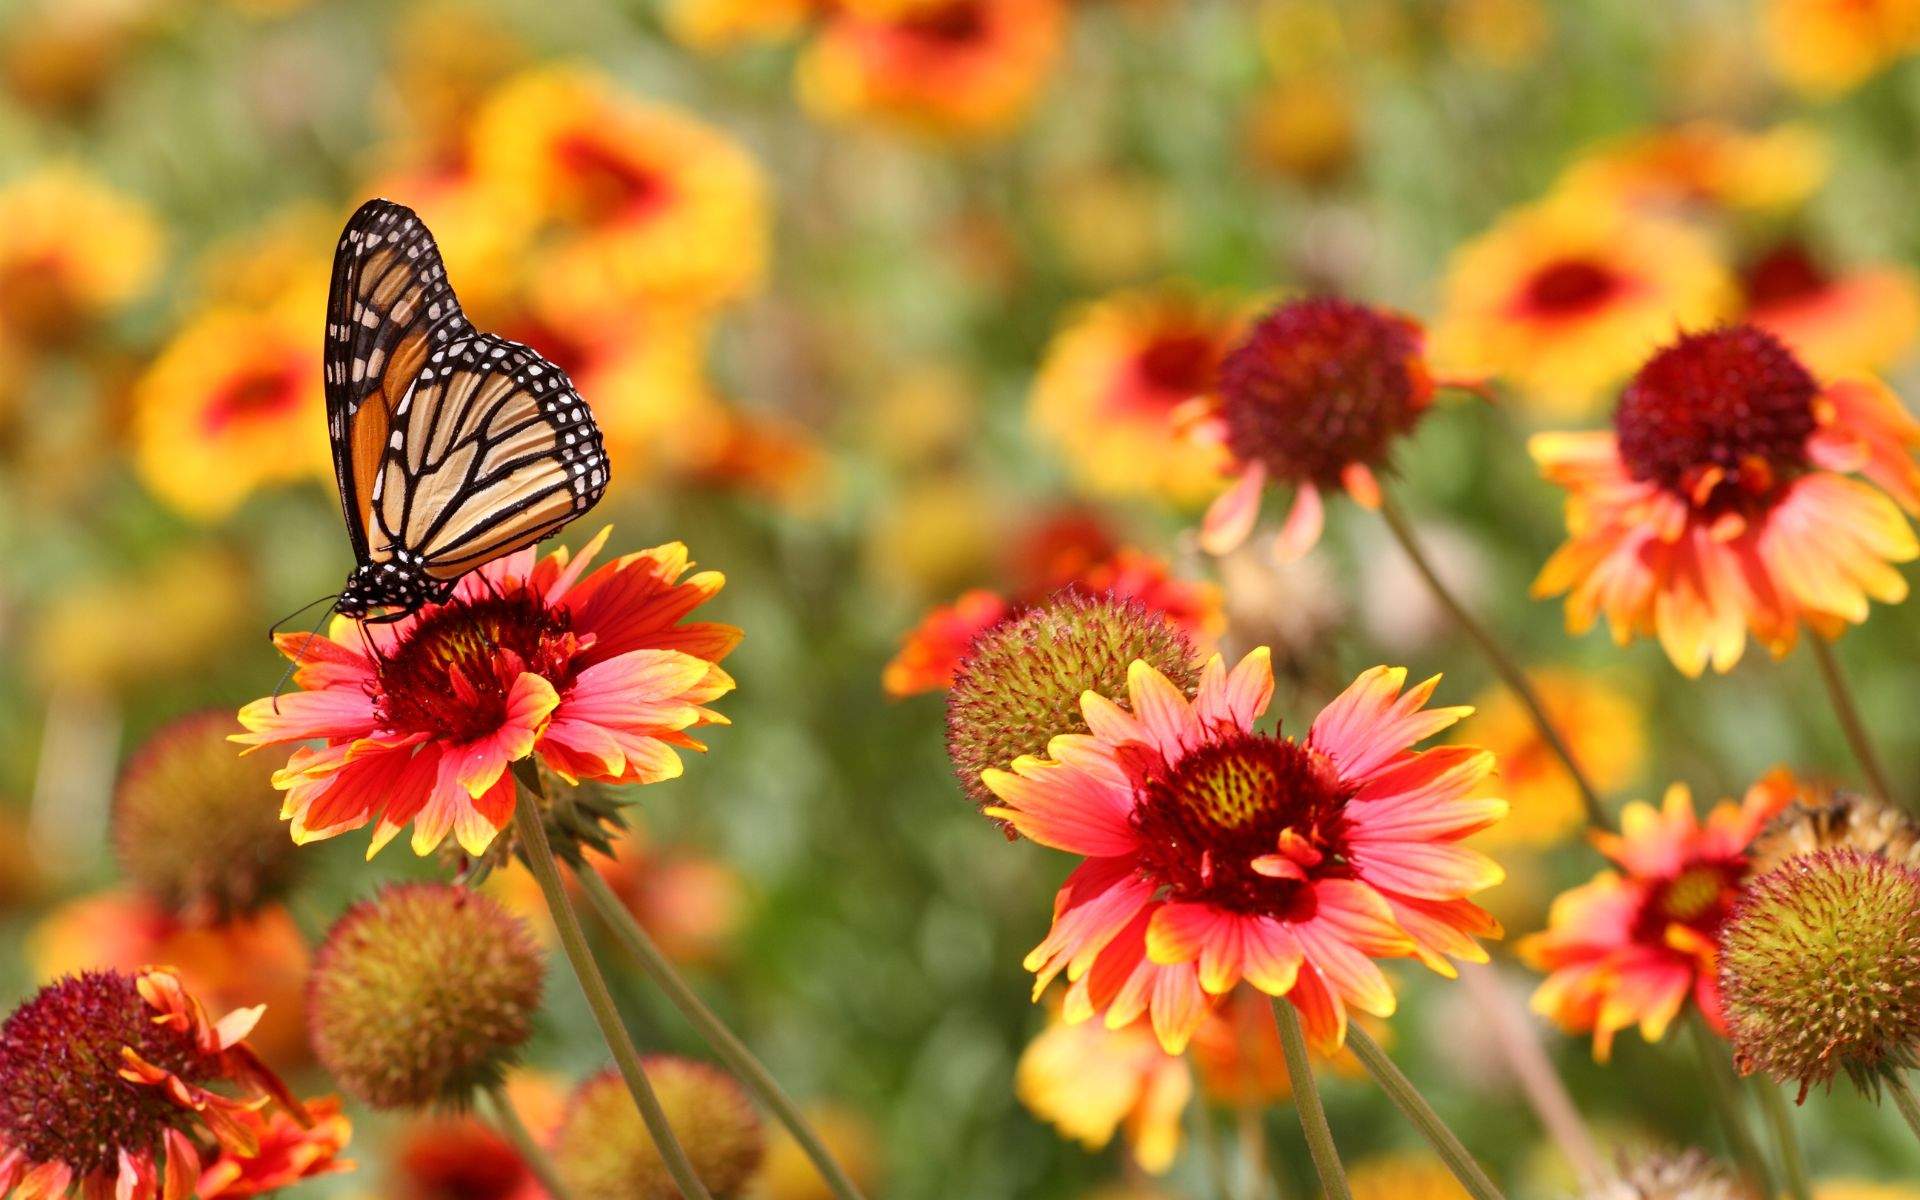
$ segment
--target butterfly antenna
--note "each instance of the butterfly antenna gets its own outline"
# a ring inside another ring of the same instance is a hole
[[[302,642],[299,653],[292,659],[273,689],[271,700],[274,711],[278,714],[278,699],[283,689],[294,673],[304,662],[307,646],[311,639],[318,636],[320,630],[331,616],[339,599],[339,594],[326,596],[302,606],[273,624],[269,632],[270,641],[276,639],[281,627],[308,609],[323,602],[330,602],[310,632],[309,639]]]

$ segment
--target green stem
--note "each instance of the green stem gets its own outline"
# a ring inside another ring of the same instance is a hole
[[[1312,1160],[1328,1200],[1351,1200],[1351,1194],[1340,1158],[1330,1130],[1309,1059],[1305,1040],[1298,1015],[1290,1001],[1275,996],[1272,1001],[1294,1101]]]
[[[1746,1117],[1742,1110],[1730,1063],[1722,1051],[1719,1039],[1696,1012],[1690,1017],[1690,1031],[1708,1087],[1708,1093],[1731,1156],[1743,1173],[1767,1195],[1774,1194],[1771,1177],[1764,1158],[1748,1127]]]
[[[781,1086],[746,1046],[698,996],[596,870],[577,870],[574,875],[597,913],[649,977],[705,1039],[715,1054],[786,1128],[811,1161],[837,1200],[863,1200],[861,1193]]]
[[[1811,1200],[1812,1192],[1806,1163],[1800,1140],[1782,1090],[1772,1081],[1763,1078],[1755,1080],[1763,1117],[1769,1126],[1776,1149],[1779,1173],[1790,1200]]]
[[[570,1194],[561,1181],[550,1157],[533,1136],[520,1117],[503,1088],[496,1086],[486,1091],[485,1096],[495,1124],[513,1145],[526,1166],[553,1200],[571,1200]]]
[[[595,1020],[669,1174],[684,1200],[711,1200],[674,1133],[640,1063],[639,1056],[613,1002],[605,980],[586,941],[578,916],[566,893],[543,823],[544,792],[537,770],[530,759],[523,759],[512,768],[521,785],[513,819],[528,865],[543,894],[566,955]]]
[[[1462,1186],[1474,1200],[1504,1200],[1503,1196],[1458,1139],[1409,1080],[1392,1062],[1378,1045],[1356,1024],[1349,1024],[1346,1044],[1387,1095],[1423,1136]]]
[[[1892,803],[1893,792],[1888,783],[1888,777],[1877,756],[1830,643],[1817,633],[1809,633],[1807,640],[1840,726],[1852,752],[1876,797],[1884,803]]]
[[[1920,1101],[1916,1101],[1915,1095],[1903,1074],[1893,1074],[1888,1077],[1888,1089],[1893,1095],[1896,1107],[1916,1137],[1920,1137]]]
[[[1599,795],[1553,723],[1532,684],[1516,660],[1512,658],[1491,631],[1476,619],[1441,579],[1392,496],[1382,492],[1379,510],[1386,524],[1415,569],[1454,623],[1477,644],[1493,668],[1527,711],[1543,741],[1565,769],[1578,791],[1588,824],[1595,829],[1608,829],[1609,825]]]

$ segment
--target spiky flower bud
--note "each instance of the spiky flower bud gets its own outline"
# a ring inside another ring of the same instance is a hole
[[[374,899],[357,904],[336,923],[316,957],[309,998],[309,1027],[316,1057],[348,1093],[379,1109],[465,1104],[477,1089],[494,1086],[530,1035],[542,992],[544,961],[538,943],[526,925],[491,897],[452,884],[421,883],[391,886]]]
[[[1720,985],[1735,1060],[1744,1074],[1760,1071],[1777,1080],[1798,1082],[1800,1100],[1814,1083],[1828,1084],[1843,1069],[1863,1089],[1874,1090],[1882,1073],[1915,1065],[1920,1039],[1920,871],[1851,848],[1798,857],[1748,885],[1720,934]]]
[[[1135,659],[1146,661],[1185,691],[1198,682],[1198,653],[1186,633],[1136,600],[1069,589],[1036,606],[1009,617],[980,634],[956,673],[947,700],[947,749],[960,786],[977,805],[996,803],[979,778],[989,768],[1006,768],[1021,755],[1042,753],[1054,735],[1087,732],[1079,698],[1089,690],[1117,701],[1125,698],[1128,668]]]
[[[574,1094],[552,1147],[552,1162],[574,1200],[672,1200],[679,1195],[622,1079],[610,1071],[585,1081]],[[764,1130],[751,1104],[735,1080],[718,1068],[683,1058],[662,1055],[646,1057],[641,1063],[671,1127],[699,1178],[716,1200],[731,1200],[740,1195],[759,1167],[765,1148]]]
[[[616,845],[629,829],[623,810],[635,803],[630,790],[590,780],[569,781],[537,763],[545,803],[541,809],[550,846],[556,858],[578,871],[589,866],[588,851],[604,859],[616,857]],[[508,825],[495,837],[484,853],[473,857],[458,845],[446,844],[441,847],[442,856],[468,885],[477,885],[515,857],[526,863],[525,849],[514,826]]]
[[[128,880],[162,906],[189,920],[220,921],[281,895],[295,874],[296,850],[280,821],[280,797],[270,782],[276,765],[263,756],[239,756],[227,737],[240,728],[228,711],[209,711],[180,718],[159,729],[130,760],[121,775],[115,792],[112,830],[116,855]]]
[[[1761,1200],[1758,1196],[1707,1155],[1696,1149],[1677,1154],[1659,1153],[1622,1161],[1611,1178],[1586,1193],[1585,1200]]]
[[[1848,848],[1920,869],[1920,825],[1900,810],[1863,794],[1842,791],[1827,795],[1799,796],[1756,837],[1750,849],[1749,878],[1759,878],[1794,857],[1835,849]]]

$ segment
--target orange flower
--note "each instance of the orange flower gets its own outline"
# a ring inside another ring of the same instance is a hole
[[[1779,74],[1798,89],[1814,96],[1829,96],[1849,90],[1920,48],[1920,4],[1913,0],[1770,0],[1765,12],[1763,30],[1770,55]]]
[[[1512,382],[1528,402],[1561,416],[1584,413],[1678,327],[1696,326],[1724,315],[1735,301],[1731,281],[1703,234],[1673,219],[1574,194],[1510,213],[1496,227],[1456,251],[1448,268],[1441,316],[1434,329],[1432,355],[1438,368],[1471,376],[1495,374]]]
[[[1747,321],[1775,334],[1817,373],[1826,376],[1879,372],[1892,366],[1907,354],[1920,334],[1920,278],[1904,267],[1887,265],[1834,274],[1802,245],[1790,240],[1773,248],[1747,268],[1743,281]]]
[[[30,349],[63,345],[84,334],[92,323],[138,297],[154,280],[161,266],[161,230],[148,208],[76,167],[52,165],[0,186],[0,342],[11,342]]]
[[[649,846],[641,830],[631,828],[613,844],[613,856],[589,855],[588,862],[668,957],[677,963],[710,966],[723,960],[746,911],[747,895],[741,876],[724,863],[683,850],[664,850]]]
[[[403,1128],[391,1153],[398,1200],[548,1200],[548,1195],[515,1147],[492,1128],[471,1117],[446,1115],[416,1119]]]
[[[1475,699],[1474,741],[1496,755],[1498,786],[1510,806],[1508,817],[1481,835],[1475,844],[1488,849],[1521,845],[1544,848],[1555,844],[1582,824],[1585,814],[1578,791],[1571,777],[1540,735],[1538,725],[1509,689],[1495,686]],[[1532,680],[1550,719],[1599,793],[1609,794],[1630,783],[1638,774],[1645,758],[1646,734],[1641,709],[1621,690],[1590,676],[1565,670],[1545,670],[1532,673]]]
[[[1622,810],[1620,834],[1593,834],[1594,845],[1617,866],[1556,898],[1546,931],[1523,938],[1515,947],[1524,961],[1549,975],[1533,996],[1533,1007],[1570,1032],[1593,1032],[1595,1058],[1607,1059],[1616,1032],[1637,1024],[1646,1040],[1658,1041],[1691,996],[1716,1029],[1720,1023],[1715,938],[1739,893],[1753,837],[1785,802],[1778,788],[1755,788],[1742,803],[1724,801],[1699,822],[1688,788],[1677,783],[1667,790],[1661,810],[1639,801]]]
[[[1122,292],[1080,311],[1055,335],[1034,381],[1029,411],[1036,428],[1065,452],[1076,475],[1089,490],[1104,495],[1157,495],[1183,503],[1205,498],[1218,490],[1223,457],[1218,446],[1189,439],[1174,418],[1183,405],[1214,390],[1220,364],[1235,337],[1237,321],[1227,306],[1176,288]]]
[[[835,7],[800,63],[798,81],[802,99],[815,111],[831,119],[873,119],[924,134],[966,139],[1004,134],[1024,117],[1055,64],[1063,41],[1065,17],[1062,0],[850,0]]]
[[[1753,132],[1715,121],[1697,120],[1632,134],[1588,150],[1563,173],[1554,191],[1595,203],[1686,210],[1698,207],[1771,212],[1793,209],[1811,198],[1828,175],[1830,154],[1823,138],[1809,126],[1792,122]]]
[[[1653,633],[1682,672],[1696,676],[1709,664],[1724,673],[1741,657],[1749,631],[1778,656],[1790,649],[1803,622],[1828,638],[1867,617],[1870,598],[1892,603],[1905,597],[1907,584],[1892,564],[1920,557],[1920,546],[1900,509],[1920,513],[1920,427],[1882,384],[1863,380],[1822,386],[1775,337],[1751,326],[1732,326],[1684,336],[1649,359],[1622,396],[1611,431],[1537,435],[1530,446],[1546,477],[1566,488],[1569,539],[1546,564],[1533,586],[1537,597],[1567,593],[1567,626],[1579,634],[1604,614],[1617,642]],[[1879,487],[1848,477],[1857,471]]]
[[[225,1150],[202,1172],[194,1194],[199,1200],[234,1200],[275,1193],[308,1178],[352,1169],[352,1165],[339,1158],[351,1138],[351,1124],[342,1112],[339,1098],[330,1096],[305,1102],[305,1121],[286,1111],[274,1111],[265,1115],[253,1110],[237,1116],[253,1139],[256,1148],[246,1154]]]

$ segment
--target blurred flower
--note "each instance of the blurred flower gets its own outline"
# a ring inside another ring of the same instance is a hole
[[[863,1192],[875,1195],[880,1189],[878,1138],[872,1123],[849,1109],[812,1107],[804,1112],[807,1121],[832,1156]],[[817,1167],[783,1126],[772,1130],[763,1163],[748,1194],[756,1200],[836,1200],[833,1193],[821,1176]]]
[[[1780,243],[1749,266],[1744,274],[1745,320],[1776,335],[1814,371],[1823,376],[1877,372],[1893,366],[1909,352],[1920,335],[1920,278],[1908,269],[1890,264],[1834,275],[1799,242]]]
[[[1691,995],[1708,1021],[1718,1029],[1721,1021],[1714,942],[1739,893],[1751,840],[1783,801],[1771,789],[1756,788],[1740,803],[1725,801],[1712,808],[1703,827],[1697,818],[1689,789],[1676,783],[1668,788],[1661,810],[1636,800],[1621,811],[1621,832],[1590,834],[1595,846],[1621,869],[1604,871],[1554,900],[1547,930],[1522,938],[1515,949],[1525,962],[1549,975],[1533,995],[1533,1008],[1570,1032],[1592,1031],[1596,1059],[1607,1059],[1616,1032],[1637,1024],[1646,1040],[1659,1041]]]
[[[1585,413],[1678,327],[1693,327],[1725,315],[1735,301],[1731,281],[1704,234],[1674,220],[1575,195],[1510,212],[1494,228],[1456,251],[1447,270],[1442,314],[1433,333],[1432,357],[1439,368],[1468,375],[1495,375],[1512,382],[1527,403],[1560,417]]]
[[[1180,226],[1181,213],[1166,182],[1146,172],[1125,172],[1104,166],[1063,173],[1040,183],[1051,200],[1041,215],[1067,271],[1079,280],[1103,287],[1150,276],[1163,269]]]
[[[1188,504],[1216,493],[1225,463],[1219,446],[1189,439],[1174,417],[1183,406],[1214,391],[1221,362],[1235,338],[1237,321],[1229,306],[1177,287],[1121,292],[1074,313],[1053,338],[1035,378],[1030,401],[1031,420],[1043,435],[1063,451],[1078,480],[1093,493],[1109,496],[1150,495]]]
[[[12,5],[0,26],[0,76],[9,95],[22,105],[47,116],[86,116],[121,73],[128,55],[158,26],[167,6],[166,0],[29,0]]]
[[[334,925],[317,956],[310,987],[308,1017],[316,1058],[351,1096],[380,1109],[465,1105],[478,1090],[496,1087],[528,1038],[542,998],[545,955],[525,924],[492,898],[456,885],[419,883],[387,886],[376,898],[353,905]]]
[[[473,0],[419,0],[398,12],[391,39],[392,64],[387,74],[383,108],[396,143],[387,153],[392,159],[413,164],[416,170],[458,173],[466,167],[471,154],[468,139],[474,118],[489,92],[527,62],[529,51],[494,9]]]
[[[1696,1149],[1679,1153],[1654,1153],[1623,1160],[1617,1167],[1614,1177],[1596,1185],[1583,1195],[1583,1200],[1759,1200],[1758,1196],[1707,1155]]]
[[[186,515],[208,521],[229,516],[255,489],[288,481],[324,478],[330,468],[320,364],[312,346],[313,331],[320,323],[320,309],[302,292],[296,299],[268,308],[216,305],[190,320],[152,362],[134,389],[134,463],[143,483],[169,506]]]
[[[1324,187],[1338,182],[1350,173],[1358,159],[1360,138],[1358,103],[1351,84],[1344,76],[1330,72],[1319,72],[1286,79],[1271,85],[1255,96],[1246,118],[1245,138],[1253,160],[1285,177],[1308,187]]]
[[[1827,638],[1867,618],[1870,598],[1893,604],[1906,596],[1906,582],[1892,564],[1920,556],[1920,546],[1900,509],[1920,513],[1920,427],[1883,385],[1866,379],[1822,386],[1775,337],[1749,325],[1684,335],[1649,359],[1619,400],[1612,431],[1536,435],[1530,447],[1546,478],[1567,489],[1568,538],[1533,583],[1535,596],[1567,595],[1567,627],[1581,634],[1604,612],[1616,643],[1655,633],[1673,663],[1688,676],[1729,669],[1741,658],[1749,631],[1777,657],[1792,647],[1802,622]],[[1846,476],[1851,471],[1865,475],[1878,488]]]
[[[244,1041],[260,1010],[238,1010],[215,1022],[167,969],[149,968],[134,974],[96,971],[62,979],[29,997],[0,1027],[0,1194],[43,1198],[116,1196],[131,1200],[192,1195],[246,1196],[265,1188],[241,1186],[236,1179],[252,1178],[270,1188],[340,1168],[334,1158],[349,1133],[331,1101],[305,1108]]]
[[[1797,857],[1748,884],[1719,935],[1719,983],[1735,1061],[1743,1074],[1762,1072],[1775,1081],[1796,1083],[1801,1103],[1814,1083],[1828,1085],[1842,1069],[1856,1086],[1875,1095],[1887,1076],[1920,1064],[1920,870],[1850,848]]]
[[[1445,32],[1456,55],[1501,70],[1513,70],[1537,61],[1553,33],[1554,18],[1551,6],[1539,0],[1460,0],[1444,9]]]
[[[497,88],[474,119],[473,171],[483,193],[523,208],[559,237],[535,259],[541,266],[528,285],[541,317],[557,323],[604,318],[643,303],[701,312],[757,289],[765,270],[768,216],[764,183],[757,165],[732,138],[679,110],[642,100],[587,68],[547,67],[525,72]]]
[[[1920,4],[1910,0],[1768,0],[1763,19],[1764,39],[1777,73],[1790,84],[1806,94],[1824,98],[1846,91],[1920,49]]]
[[[866,531],[867,573],[884,586],[906,586],[921,594],[939,594],[967,583],[1002,544],[1001,517],[1006,497],[969,471],[927,469],[904,474],[898,488],[874,514]]]
[[[1920,1188],[1899,1184],[1884,1184],[1854,1179],[1831,1179],[1818,1182],[1814,1188],[1814,1200],[1920,1200]]]
[[[1373,1156],[1356,1162],[1349,1171],[1348,1184],[1353,1200],[1462,1200],[1469,1195],[1441,1160],[1430,1155],[1415,1153],[1399,1153]]]
[[[83,336],[93,323],[140,296],[154,280],[161,266],[162,230],[145,203],[123,194],[79,167],[50,164],[0,185],[0,342],[12,342],[30,350],[64,346]]]
[[[670,959],[681,964],[710,965],[724,958],[741,923],[746,907],[745,888],[740,874],[724,862],[683,850],[661,850],[646,844],[640,831],[629,830],[627,836],[613,842],[613,857],[593,855],[586,860]]]
[[[551,1144],[552,1159],[561,1181],[576,1200],[670,1200],[679,1195],[622,1079],[610,1070],[581,1083]],[[716,1067],[676,1056],[650,1054],[640,1062],[670,1126],[683,1147],[697,1177],[716,1200],[735,1200],[742,1195],[765,1154],[765,1135],[758,1115],[737,1082]]]
[[[1465,716],[1464,707],[1422,711],[1439,678],[1402,692],[1405,670],[1380,667],[1366,672],[1319,714],[1304,741],[1251,732],[1273,693],[1268,655],[1260,649],[1229,671],[1217,656],[1206,666],[1192,700],[1152,666],[1137,661],[1128,674],[1130,710],[1090,691],[1082,703],[1091,734],[1055,737],[1045,759],[1028,757],[983,778],[1002,803],[985,811],[1041,844],[1085,856],[1056,899],[1053,930],[1026,960],[1039,993],[1064,969],[1071,981],[1064,1014],[1073,1022],[1102,1012],[1109,1028],[1125,1026],[1146,1011],[1162,1044],[1173,1053],[1184,1047],[1214,996],[1225,994],[1240,980],[1296,1003],[1313,1040],[1325,1049],[1344,1043],[1348,1005],[1381,1017],[1395,1011],[1393,990],[1372,959],[1415,956],[1441,974],[1452,975],[1450,957],[1486,961],[1474,937],[1496,935],[1498,926],[1466,897],[1500,881],[1500,867],[1459,841],[1500,818],[1505,804],[1467,796],[1494,766],[1491,754],[1465,747],[1408,748]]]
[[[1584,822],[1584,810],[1574,782],[1540,735],[1537,724],[1508,688],[1494,686],[1475,699],[1474,741],[1497,756],[1497,785],[1510,806],[1507,818],[1483,834],[1476,843],[1487,849],[1518,846],[1540,849],[1555,845]],[[1611,794],[1635,780],[1646,758],[1646,728],[1638,705],[1626,693],[1591,675],[1563,670],[1534,671],[1531,678],[1549,718],[1600,794]]]
[[[219,1008],[233,1008],[250,1001],[266,1007],[248,1040],[268,1062],[290,1067],[309,1060],[304,1021],[305,995],[311,958],[305,939],[287,910],[276,905],[209,925],[186,922],[142,894],[111,889],[71,900],[45,914],[27,940],[28,959],[37,979],[50,980],[92,968],[135,972],[152,963],[165,963],[193,993]]]
[[[512,818],[516,792],[509,764],[532,755],[564,778],[645,784],[677,776],[682,768],[676,749],[703,749],[685,731],[726,720],[705,706],[732,689],[732,680],[717,665],[740,639],[733,626],[681,620],[719,591],[725,578],[715,571],[681,579],[690,566],[684,545],[673,543],[628,555],[585,574],[611,532],[606,528],[575,558],[564,547],[539,560],[530,548],[491,562],[463,578],[450,600],[396,623],[374,625],[336,617],[329,635],[282,634],[276,644],[297,665],[293,678],[306,692],[252,702],[241,710],[242,742],[256,747],[323,738],[324,748],[298,747],[274,783],[288,792],[283,808],[297,842],[326,838],[378,820],[369,857],[414,821],[413,849],[424,856],[452,832],[468,854],[480,855]]]
[[[1257,320],[1221,365],[1217,394],[1196,401],[1185,415],[1196,435],[1223,447],[1232,459],[1233,484],[1214,500],[1206,515],[1200,542],[1212,554],[1225,554],[1244,542],[1257,520],[1264,487],[1269,481],[1296,487],[1292,508],[1274,548],[1282,560],[1299,557],[1317,543],[1323,526],[1322,491],[1339,488],[1370,508],[1379,501],[1376,472],[1387,467],[1394,444],[1415,426],[1431,402],[1435,385],[1422,358],[1423,331],[1410,319],[1329,296],[1282,303]]]
[[[123,690],[146,686],[204,668],[217,652],[232,646],[235,629],[247,623],[252,582],[245,564],[231,552],[205,543],[181,542],[162,549],[152,562],[67,587],[37,616],[31,637],[34,676],[42,687]],[[125,613],[143,613],[142,622],[126,621]],[[167,631],[164,639],[152,636],[155,628]]]
[[[1769,790],[1781,807],[1777,816],[1757,835],[1751,847],[1749,877],[1755,879],[1797,856],[1848,848],[1920,870],[1920,824],[1902,810],[1869,796],[1805,784],[1784,767],[1769,772],[1754,788]]]
[[[389,1154],[397,1200],[547,1200],[548,1195],[513,1145],[500,1134],[471,1116],[437,1115],[420,1118],[403,1128]]]
[[[1066,19],[1062,0],[850,0],[834,7],[797,67],[800,96],[812,110],[827,118],[875,120],[919,133],[959,139],[987,138],[1005,133],[1022,120],[1051,73],[1060,54]]]
[[[1023,1051],[1016,1068],[1014,1090],[1023,1105],[1062,1134],[1092,1150],[1103,1148],[1123,1126],[1131,1154],[1143,1170],[1161,1175],[1171,1167],[1181,1144],[1181,1118],[1194,1090],[1192,1071],[1184,1058],[1163,1050],[1148,1021],[1141,1019],[1114,1030],[1097,1023],[1070,1024],[1056,1017]]]
[[[1597,205],[1645,206],[1682,213],[1698,208],[1775,212],[1795,208],[1811,198],[1829,174],[1830,154],[1824,139],[1812,126],[1787,122],[1758,132],[1710,120],[1694,120],[1634,134],[1591,148],[1563,173],[1554,191]]]
[[[745,42],[779,39],[796,33],[808,17],[826,9],[828,0],[667,0],[662,16],[668,32],[682,44],[708,52],[728,49]]]

